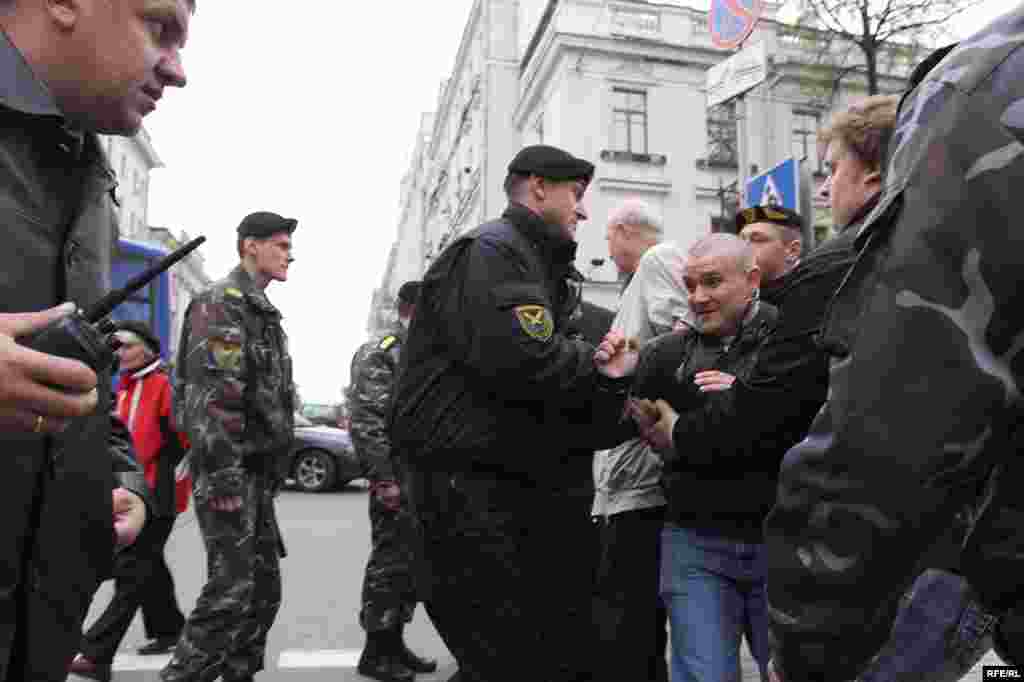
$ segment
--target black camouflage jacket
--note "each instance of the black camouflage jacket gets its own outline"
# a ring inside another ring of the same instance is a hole
[[[807,437],[787,454],[781,471],[778,502],[766,522],[770,619],[777,663],[787,680],[851,680],[887,638],[900,597],[914,577],[921,555],[974,494],[980,481],[1018,480],[1024,345],[1024,243],[1017,214],[1024,177],[1024,10],[1021,6],[951,51],[905,99],[900,108],[880,202],[865,220],[857,238],[859,257],[834,300],[824,328],[824,345],[832,350],[830,396]],[[964,575],[991,609],[1005,608],[1024,594],[1024,573],[1021,569],[1023,512],[1018,485],[999,485],[981,509],[963,556]]]
[[[400,358],[400,350],[404,342],[404,329],[397,327],[380,339],[365,343],[357,351],[352,360],[347,400],[350,413],[349,431],[357,454],[370,482],[397,481],[392,455],[388,424],[392,393]]]
[[[266,474],[275,480],[284,474],[294,436],[294,391],[291,360],[280,314],[241,266],[192,300],[186,312],[177,365],[179,387],[176,393],[176,421],[185,429],[192,447],[189,456],[197,502],[213,497],[240,496],[246,473]]]

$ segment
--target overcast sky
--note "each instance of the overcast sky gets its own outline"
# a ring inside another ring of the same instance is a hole
[[[472,0],[369,2],[200,0],[184,57],[189,84],[183,91],[169,91],[145,124],[166,167],[154,173],[151,187],[149,223],[209,238],[202,248],[209,275],[218,279],[236,264],[235,229],[242,216],[254,210],[271,210],[300,221],[294,239],[296,259],[288,283],[271,285],[268,296],[283,312],[302,396],[308,402],[337,402],[347,381],[352,353],[363,342],[372,291],[380,282],[397,227],[400,180],[408,168],[421,113],[434,109],[441,79],[450,74]],[[956,23],[967,34],[1016,4],[1013,0],[988,0]]]

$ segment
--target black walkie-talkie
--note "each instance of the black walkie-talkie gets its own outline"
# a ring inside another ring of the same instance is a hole
[[[127,282],[124,287],[110,292],[94,304],[84,310],[80,309],[27,336],[18,339],[19,344],[47,354],[81,361],[98,373],[113,365],[114,351],[121,345],[114,335],[117,326],[107,316],[119,305],[158,276],[190,253],[207,239],[202,235],[162,259]]]

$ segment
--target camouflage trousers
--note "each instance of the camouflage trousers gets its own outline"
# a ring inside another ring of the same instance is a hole
[[[393,629],[411,621],[417,601],[415,576],[417,569],[419,541],[414,519],[404,495],[397,511],[388,510],[372,492],[369,497],[369,515],[371,526],[372,550],[366,567],[362,593],[362,608],[360,614],[360,623],[367,633]]]
[[[274,509],[272,488],[263,476],[247,476],[242,509],[234,512],[213,511],[207,502],[197,500],[196,515],[207,553],[208,579],[186,624],[170,661],[159,677],[166,682],[211,682],[221,676],[226,680],[245,679],[263,669],[267,636],[280,606],[281,583],[278,557],[284,554]]]

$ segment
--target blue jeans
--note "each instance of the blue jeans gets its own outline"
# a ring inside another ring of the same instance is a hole
[[[744,543],[717,535],[704,533],[666,523],[662,533],[662,559],[660,592],[668,610],[671,627],[671,682],[740,682],[742,675],[740,656],[741,641],[745,633],[751,651],[760,668],[762,680],[767,680],[766,669],[769,656],[765,552],[762,544]]]
[[[996,616],[987,612],[973,599],[968,583],[959,576],[942,570],[930,569],[920,575],[903,599],[887,643],[859,678],[859,682],[892,682],[898,680],[913,680],[923,682],[952,682],[961,679],[992,647],[991,635],[997,620]]]

